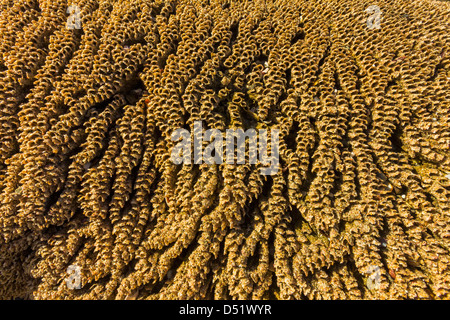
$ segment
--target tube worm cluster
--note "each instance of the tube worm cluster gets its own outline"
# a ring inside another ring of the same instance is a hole
[[[280,0],[239,1],[221,0],[73,0],[0,0],[0,298],[62,299],[450,299],[450,6],[447,2],[402,0],[375,2],[367,0],[294,1]],[[194,136],[194,121],[203,121],[204,129],[277,129],[280,133],[280,169],[273,175],[261,176],[261,164],[172,164],[172,132],[179,128],[190,129]],[[81,28],[67,28],[68,5],[79,7]],[[381,13],[380,28],[369,28],[367,7],[377,5]],[[70,266],[78,267],[81,286],[74,289],[68,280]]]

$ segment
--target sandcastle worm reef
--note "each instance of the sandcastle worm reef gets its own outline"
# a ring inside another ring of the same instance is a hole
[[[426,0],[284,0],[73,0],[0,0],[0,299],[450,299],[450,2]],[[175,164],[170,161],[175,142],[170,138],[174,129],[193,130],[194,123],[202,120],[204,129],[263,129],[279,131],[279,169],[274,175],[260,175],[261,164]]]

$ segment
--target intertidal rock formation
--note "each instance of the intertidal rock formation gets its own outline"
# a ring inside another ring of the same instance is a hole
[[[252,0],[73,0],[0,0],[0,298],[58,299],[450,299],[450,3],[425,0]],[[170,134],[179,127],[193,131],[194,121],[203,121],[204,129],[277,129],[280,133],[280,168],[274,175],[260,175],[261,164],[174,164],[170,158],[175,143]],[[76,266],[79,285],[74,288],[68,280]]]

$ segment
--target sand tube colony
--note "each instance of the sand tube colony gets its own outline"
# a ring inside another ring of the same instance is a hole
[[[402,299],[407,298],[450,299],[450,6],[448,2],[408,0],[375,1],[345,0],[323,1],[133,0],[0,0],[0,299]],[[280,170],[272,176],[260,175],[260,164],[208,164],[176,165],[169,160],[175,143],[169,138],[175,128],[192,129],[194,122],[202,120],[205,128],[279,129]],[[80,285],[74,288],[67,279],[75,267]],[[67,10],[71,4],[80,10]]]

